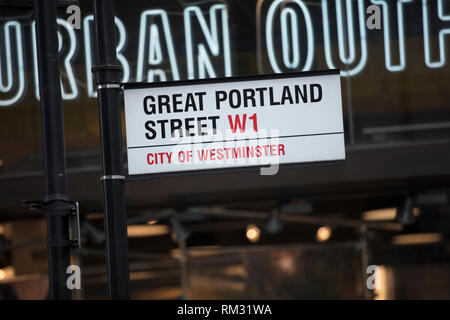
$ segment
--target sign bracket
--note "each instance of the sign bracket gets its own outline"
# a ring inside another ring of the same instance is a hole
[[[32,211],[37,211],[42,212],[46,215],[69,217],[69,233],[70,235],[68,241],[61,241],[49,240],[48,245],[52,247],[64,246],[64,247],[68,246],[76,248],[81,249],[81,235],[80,224],[79,203],[76,201],[71,201],[65,200],[61,202],[58,206],[58,210],[49,210],[49,208],[55,200],[49,200],[45,201],[39,200],[23,200],[20,204],[24,207],[28,207]]]

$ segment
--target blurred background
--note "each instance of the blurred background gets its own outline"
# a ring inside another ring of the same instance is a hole
[[[449,299],[450,295],[450,74],[449,58],[450,0],[326,0],[322,1],[292,0],[163,1],[117,0],[116,23],[118,59],[124,68],[123,82],[178,80],[340,68],[347,157],[345,165],[320,167],[282,168],[276,176],[260,176],[258,171],[178,176],[128,181],[126,185],[132,299],[330,299]],[[44,186],[41,130],[34,34],[34,12],[21,5],[27,1],[0,1],[0,299],[46,299],[48,295],[46,228],[43,214],[21,206],[21,200],[42,199]],[[59,12],[59,33],[69,194],[80,206],[82,248],[73,250],[72,261],[82,269],[82,289],[74,291],[74,299],[106,299],[105,240],[101,186],[99,180],[101,169],[97,102],[91,72],[93,43],[92,2],[81,0],[79,4],[81,11],[81,29],[75,29],[66,23],[68,16],[63,6]],[[369,29],[365,21],[371,16],[366,10],[373,3],[381,8],[381,29]]]

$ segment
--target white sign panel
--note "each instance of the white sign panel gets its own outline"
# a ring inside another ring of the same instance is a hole
[[[328,71],[271,75],[250,77],[200,80],[171,82],[124,84],[124,94],[129,175],[138,175],[189,171],[334,161],[345,159],[345,151],[339,70]]]

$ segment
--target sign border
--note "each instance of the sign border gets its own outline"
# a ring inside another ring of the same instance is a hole
[[[182,80],[158,82],[130,82],[120,83],[123,90],[127,90],[151,88],[194,85],[205,84],[209,84],[229,82],[242,81],[267,80],[274,79],[278,79],[298,77],[308,77],[340,74],[340,69],[326,69],[328,70],[307,71],[303,72],[281,73],[266,74],[246,76],[236,76],[217,78]]]
[[[175,172],[168,172],[145,174],[130,175],[128,174],[125,175],[126,179],[125,180],[130,182],[135,181],[149,180],[153,179],[170,177],[185,176],[194,176],[210,174],[213,175],[217,174],[234,173],[232,174],[241,173],[246,173],[259,171],[262,168],[269,168],[270,165],[252,165],[254,166],[209,169],[190,170],[186,170]],[[279,164],[279,169],[309,168],[316,167],[340,166],[346,164],[346,159],[344,160],[320,161],[316,161],[297,163]],[[266,177],[270,177],[275,175],[266,175]],[[128,168],[128,162],[126,166]]]
[[[171,87],[176,86],[186,86],[204,84],[209,84],[240,81],[268,80],[273,79],[278,79],[300,77],[308,77],[330,75],[340,75],[340,69],[329,69],[325,70],[310,71],[302,72],[280,73],[244,76],[236,76],[219,78],[196,79],[159,82],[147,83],[149,82],[134,82],[120,83],[122,91],[127,90],[151,88]],[[152,173],[144,174],[130,175],[126,173],[126,181],[140,181],[166,177],[187,176],[210,174],[239,173],[256,171],[262,168],[269,168],[271,165],[251,165],[253,166],[224,168],[210,169],[188,170],[173,172]],[[308,167],[345,165],[346,159],[342,160],[322,161],[315,161],[298,163],[278,164],[279,170],[283,168],[297,168]],[[128,172],[128,146],[126,134],[126,122],[125,125],[126,157],[127,161],[124,167]],[[125,108],[124,100],[123,103],[123,110]],[[343,131],[344,137],[345,140],[345,131]],[[346,149],[343,151],[346,153]]]

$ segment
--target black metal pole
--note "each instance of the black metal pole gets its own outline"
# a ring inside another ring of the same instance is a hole
[[[46,182],[46,195],[44,201],[44,207],[47,218],[47,232],[50,290],[50,299],[71,299],[71,293],[66,284],[67,275],[66,270],[70,263],[70,251],[72,243],[69,239],[69,216],[71,208],[67,195],[63,115],[60,86],[60,79],[58,49],[56,6],[56,0],[35,0],[37,48],[41,105],[44,164]]]
[[[110,299],[129,299],[129,274],[128,255],[127,226],[125,210],[123,160],[121,114],[120,91],[120,76],[122,72],[122,67],[118,65],[116,55],[116,42],[114,17],[115,11],[115,1],[109,0],[95,0],[94,10],[95,50],[96,65],[92,69],[95,74],[98,90],[98,101],[99,105],[102,155],[102,178],[104,197],[107,263],[108,277],[108,295]]]

